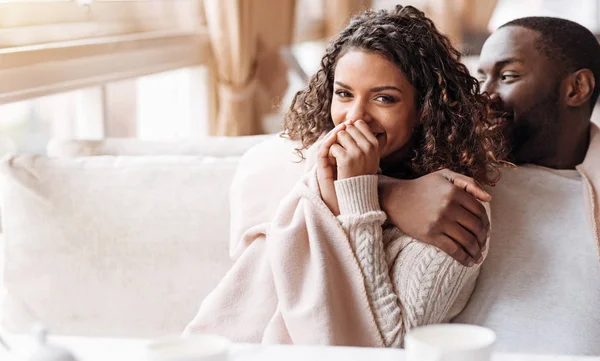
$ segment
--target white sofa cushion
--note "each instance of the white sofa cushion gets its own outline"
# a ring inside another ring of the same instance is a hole
[[[35,156],[15,156],[5,159],[2,165],[1,195],[3,206],[5,268],[3,278],[6,296],[2,306],[2,325],[9,331],[28,331],[33,321],[28,309],[55,333],[92,336],[129,337],[149,337],[180,332],[193,317],[202,299],[218,282],[231,265],[228,256],[229,217],[228,190],[239,158],[213,158],[189,156],[135,157],[114,157],[110,156],[64,159]]]

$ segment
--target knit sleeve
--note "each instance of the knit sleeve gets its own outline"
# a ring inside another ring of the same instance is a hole
[[[377,190],[377,176],[368,175],[336,181],[335,185],[340,211],[338,218],[347,234],[362,272],[372,312],[386,347],[402,347],[405,333],[413,327],[420,325],[439,323],[447,320],[459,295],[464,296],[464,292],[471,293],[478,270],[478,266],[466,268],[435,247],[414,240],[404,235],[397,229],[384,232],[383,226],[386,216],[379,206]],[[396,247],[396,256],[389,256]]]

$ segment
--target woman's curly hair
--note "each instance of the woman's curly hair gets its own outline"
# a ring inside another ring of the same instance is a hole
[[[492,128],[488,118],[488,98],[480,94],[478,81],[470,75],[465,65],[460,62],[460,53],[453,47],[448,39],[438,31],[432,21],[414,7],[397,5],[393,10],[367,11],[353,18],[347,27],[331,40],[321,63],[321,68],[311,79],[306,89],[297,93],[284,121],[284,135],[295,140],[301,140],[303,149],[310,147],[322,135],[335,127],[329,113],[332,101],[335,67],[339,58],[349,50],[357,50],[376,53],[385,56],[402,70],[416,90],[415,102],[420,117],[413,136],[414,151],[408,163],[398,167],[408,169],[408,177],[418,177],[445,168],[467,175],[484,184],[493,185],[499,178],[498,166],[504,154],[501,138]]]

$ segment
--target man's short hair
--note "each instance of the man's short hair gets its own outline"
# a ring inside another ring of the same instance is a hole
[[[564,19],[551,17],[524,17],[508,22],[500,27],[518,26],[538,32],[540,36],[537,46],[540,51],[550,59],[557,62],[557,69],[564,69],[565,71],[572,72],[582,69],[588,69],[594,74],[595,82],[595,87],[591,99],[591,103],[592,109],[597,100],[600,93],[600,45],[593,33],[583,26],[575,22]]]

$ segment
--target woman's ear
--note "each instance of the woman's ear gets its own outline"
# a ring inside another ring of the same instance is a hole
[[[587,103],[590,99],[594,91],[595,85],[595,81],[594,74],[588,69],[582,69],[573,73],[569,76],[567,92],[566,104],[571,107],[579,107]]]

